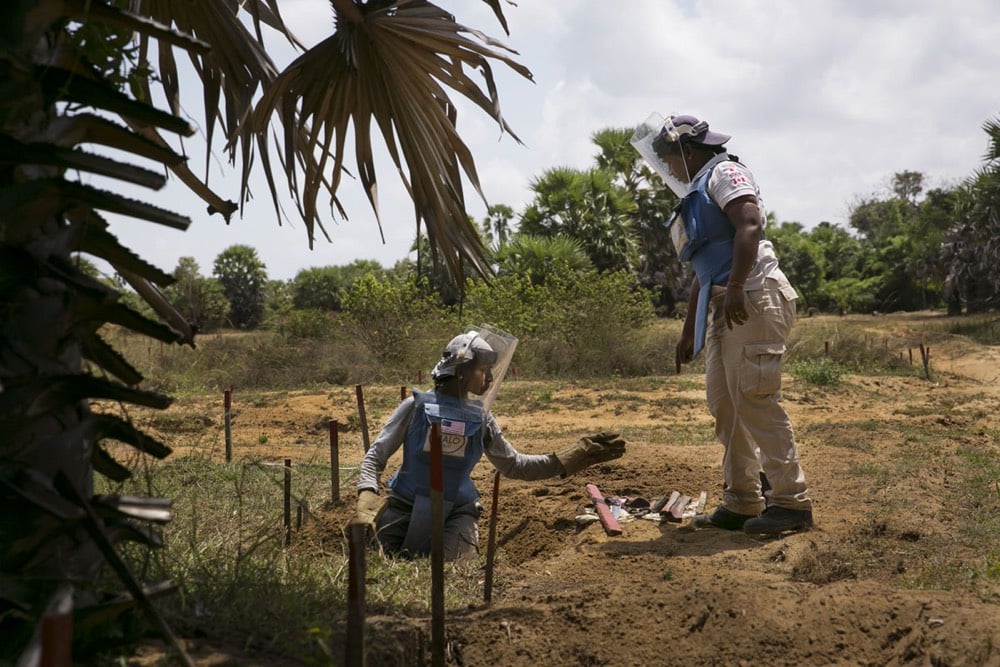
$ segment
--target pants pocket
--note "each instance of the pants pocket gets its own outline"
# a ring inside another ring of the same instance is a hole
[[[779,391],[781,387],[781,374],[782,358],[787,347],[782,343],[745,344],[740,376],[740,390],[744,393],[756,395],[768,395]]]

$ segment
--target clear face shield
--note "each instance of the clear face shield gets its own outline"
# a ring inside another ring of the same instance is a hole
[[[485,412],[489,412],[512,360],[514,352],[518,342],[517,338],[508,333],[484,324],[473,328],[469,331],[477,333],[480,338],[487,343],[496,355],[496,359],[491,370],[492,380],[487,389],[479,398]]]
[[[636,129],[629,141],[644,160],[661,178],[664,182],[679,198],[683,199],[689,192],[691,180],[691,173],[680,150],[680,141],[683,136],[695,136],[708,129],[707,123],[702,122],[692,125],[683,123],[675,126],[672,117],[666,119],[654,112],[641,124]],[[669,156],[665,160],[656,149],[672,145],[676,150],[669,151]]]
[[[458,373],[459,367],[474,360],[485,361],[491,364],[490,372],[492,380],[481,395],[469,392],[481,402],[486,413],[490,410],[503,379],[511,363],[518,339],[510,334],[485,324],[470,329],[453,339],[448,345],[442,358],[432,372],[432,377],[452,376]]]

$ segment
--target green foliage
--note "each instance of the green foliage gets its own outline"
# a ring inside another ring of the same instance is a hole
[[[502,275],[508,274],[527,276],[530,282],[535,285],[544,284],[550,275],[568,271],[582,271],[594,267],[578,240],[563,236],[545,237],[519,233],[497,252],[496,258],[498,265],[497,274]]]
[[[329,266],[327,267],[315,267],[301,270],[296,275],[291,284],[293,305],[297,309],[308,309],[338,311],[342,308],[340,294],[343,288],[341,272],[338,267]]]
[[[988,146],[983,165],[958,188],[955,195],[954,217],[941,250],[941,259],[948,267],[949,303],[950,311],[956,314],[964,307],[969,313],[983,312],[1000,304],[1000,117],[984,123],[984,129],[988,136]]]
[[[337,326],[335,318],[326,311],[314,308],[293,309],[285,315],[276,326],[275,330],[281,335],[292,338],[313,339],[323,339],[332,337],[334,327]]]
[[[630,141],[635,128],[606,128],[595,133],[592,138],[599,151],[595,158],[597,166],[611,175],[614,183],[624,188],[635,203],[635,210],[630,214],[638,248],[638,262],[634,267],[640,283],[650,290],[656,310],[660,315],[673,315],[678,301],[685,300],[691,281],[690,270],[682,264],[673,247],[667,228],[678,200],[674,194],[638,155]]]
[[[487,322],[517,335],[521,341],[518,364],[530,367],[534,373],[545,375],[573,374],[586,376],[610,373],[630,358],[629,341],[653,316],[648,292],[639,286],[634,276],[627,272],[577,272],[558,264],[543,284],[534,284],[528,276],[511,274],[500,276],[490,284],[469,281],[466,288],[467,297],[463,307],[463,316],[469,320]]]
[[[339,266],[313,267],[299,271],[291,282],[293,306],[299,309],[316,309],[330,311],[340,311],[342,307],[342,292],[346,289],[358,278],[369,274],[379,278],[385,276],[385,270],[378,262],[371,260],[357,260],[348,265]]]
[[[811,385],[827,387],[839,384],[846,369],[837,362],[825,357],[819,357],[788,363],[788,371],[794,376]]]
[[[224,294],[222,285],[220,281],[202,276],[196,261],[193,257],[181,257],[173,273],[176,282],[164,289],[164,295],[174,308],[190,323],[202,332],[215,330],[223,326],[229,313],[230,305]]]
[[[217,256],[214,263],[213,272],[223,287],[223,291],[230,304],[230,322],[236,329],[254,329],[263,321],[267,276],[265,264],[260,260],[256,250],[250,246],[237,244],[229,247]]]
[[[442,332],[449,327],[441,327],[442,312],[434,298],[428,294],[426,283],[393,277],[380,280],[369,274],[356,279],[343,295],[344,321],[350,334],[365,346],[380,363],[397,368],[420,368],[427,364],[427,345],[431,343],[432,349],[442,346],[450,336]]]
[[[633,268],[638,261],[637,245],[631,217],[636,209],[636,203],[627,190],[615,184],[608,172],[598,169],[579,171],[567,168],[549,169],[530,185],[536,196],[523,213],[519,230],[524,233],[540,236],[565,236],[577,240],[598,270],[620,270]]]

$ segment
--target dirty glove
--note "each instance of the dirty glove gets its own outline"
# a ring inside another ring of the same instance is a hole
[[[374,534],[376,527],[376,523],[387,505],[387,499],[368,489],[359,492],[357,502],[356,515],[353,523],[360,524],[368,526],[370,532]]]
[[[625,441],[616,433],[605,432],[582,438],[576,443],[555,453],[564,470],[562,477],[570,476],[589,466],[601,462],[619,458],[625,453]]]

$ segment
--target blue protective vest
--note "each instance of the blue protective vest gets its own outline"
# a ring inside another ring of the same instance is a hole
[[[682,200],[680,214],[689,240],[680,251],[680,258],[684,261],[690,260],[700,283],[695,319],[695,338],[693,355],[697,356],[704,347],[707,324],[708,310],[712,285],[723,285],[728,278],[732,267],[735,230],[722,209],[711,197],[706,188],[714,166],[694,181],[691,190]]]
[[[439,393],[414,391],[414,410],[403,445],[404,451],[402,466],[386,484],[396,494],[413,502],[417,496],[430,496],[430,435],[432,422],[439,422],[442,445],[443,477],[443,495],[445,500],[457,506],[478,500],[479,494],[470,477],[472,470],[484,453],[483,434],[484,414],[480,402],[459,399]]]

